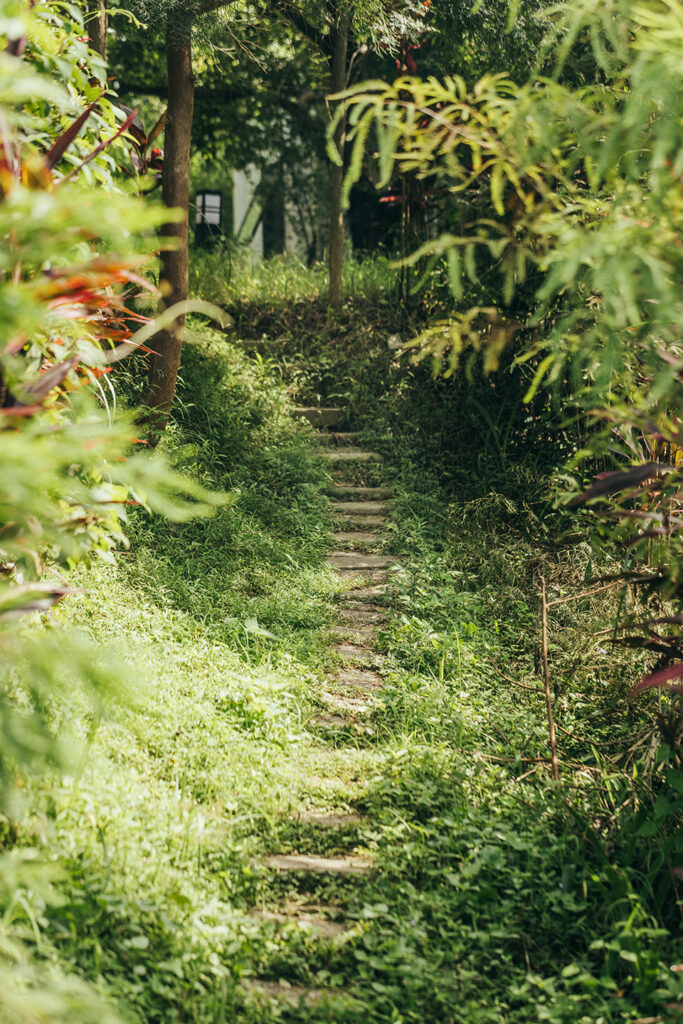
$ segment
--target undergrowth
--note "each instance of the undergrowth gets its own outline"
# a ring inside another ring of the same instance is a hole
[[[624,597],[615,587],[558,606],[551,616],[550,668],[563,774],[559,788],[549,779],[546,710],[540,685],[539,578],[544,575],[554,597],[577,596],[610,570],[610,555],[590,548],[575,519],[553,508],[550,482],[571,439],[550,429],[550,410],[527,411],[517,402],[523,385],[509,367],[493,380],[432,381],[428,368],[409,365],[394,346],[411,331],[388,300],[356,295],[334,316],[327,311],[311,273],[297,300],[283,288],[259,294],[281,271],[263,267],[243,291],[236,276],[222,293],[203,293],[228,305],[236,326],[231,337],[201,329],[183,359],[180,403],[163,445],[178,467],[235,498],[212,519],[174,526],[135,509],[130,550],[79,574],[80,592],[61,604],[56,626],[75,625],[121,658],[133,695],[98,724],[78,703],[54,708],[55,722],[68,718],[88,751],[68,776],[26,782],[24,817],[5,828],[6,854],[21,867],[19,888],[0,885],[3,937],[26,967],[25,1003],[10,1020],[107,1020],[101,1008],[88,1013],[82,991],[58,1012],[40,1006],[35,971],[87,984],[106,1001],[112,1020],[209,1024],[323,1021],[431,1024],[591,1024],[675,1019],[677,943],[677,795],[682,790],[676,750],[662,741],[654,701],[625,699],[643,658],[609,643]],[[314,724],[323,676],[334,663],[326,633],[340,584],[324,565],[330,530],[323,472],[308,427],[290,416],[293,401],[343,404],[364,440],[381,450],[397,500],[382,542],[404,560],[393,584],[390,620],[379,641],[389,660],[379,710],[365,727],[331,733]],[[269,852],[371,853],[376,869],[366,878],[330,879],[272,875],[262,861]],[[337,990],[341,997],[299,1008],[256,1003],[241,984],[250,975]],[[335,940],[253,914],[306,901],[329,906],[353,926]],[[296,817],[305,808],[360,811],[361,822],[321,833]]]

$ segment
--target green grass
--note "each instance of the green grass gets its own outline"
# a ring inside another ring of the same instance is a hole
[[[287,253],[264,261],[249,249],[219,247],[212,249],[195,249],[190,268],[190,289],[192,293],[217,304],[229,307],[235,304],[252,304],[260,306],[290,306],[303,300],[310,302],[325,300],[329,286],[327,267],[320,262],[309,267],[296,256]],[[381,257],[360,261],[346,260],[343,270],[344,293],[347,297],[380,298],[390,292],[395,283],[396,274],[389,259]]]
[[[11,984],[25,990],[14,1010],[0,1002],[0,1021],[108,1021],[95,996],[124,1021],[263,1024],[273,1021],[387,1024],[600,1024],[661,1015],[676,993],[670,965],[681,960],[673,883],[676,774],[663,751],[658,769],[649,763],[651,702],[627,704],[624,693],[639,665],[629,654],[617,656],[594,631],[616,614],[612,592],[560,607],[550,623],[553,698],[562,733],[563,784],[558,790],[535,758],[548,758],[543,696],[514,686],[499,673],[538,686],[538,577],[543,571],[558,594],[580,592],[592,554],[545,498],[553,455],[539,437],[518,437],[502,458],[495,431],[484,431],[462,399],[467,390],[486,402],[486,385],[434,383],[426,371],[401,367],[385,341],[393,324],[387,307],[356,299],[333,317],[310,295],[306,302],[239,307],[245,338],[267,336],[249,356],[220,335],[208,333],[184,355],[179,407],[163,445],[175,463],[204,482],[238,496],[214,518],[176,526],[136,511],[130,524],[131,550],[73,577],[82,590],[59,606],[57,628],[76,627],[119,656],[128,697],[113,704],[98,729],[79,699],[53,709],[88,749],[68,775],[26,782],[24,816],[5,831],[8,857],[22,861],[17,882],[0,885],[2,960],[16,959]],[[397,499],[385,543],[404,558],[382,642],[390,661],[380,707],[366,728],[329,732],[315,725],[322,680],[334,663],[326,634],[339,584],[323,563],[330,530],[321,465],[307,428],[289,415],[294,398],[329,400],[340,394],[368,440],[382,450]],[[376,867],[369,877],[346,879],[277,877],[262,862],[270,852],[371,853]],[[333,906],[353,927],[334,941],[259,918],[252,912],[305,901]],[[257,1005],[243,990],[250,975],[339,990],[344,996],[310,1008]],[[361,823],[324,832],[296,818],[305,808],[360,811]]]

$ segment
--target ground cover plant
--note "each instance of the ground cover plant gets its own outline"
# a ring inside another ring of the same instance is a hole
[[[180,406],[166,445],[213,486],[244,490],[239,501],[209,522],[172,528],[142,516],[131,553],[87,576],[87,594],[70,598],[60,612],[103,642],[124,649],[133,675],[152,689],[136,709],[101,727],[77,784],[39,786],[32,795],[38,814],[22,840],[46,843],[65,876],[43,910],[43,954],[94,982],[120,1012],[143,1020],[358,1020],[526,1021],[631,1020],[675,1001],[676,911],[664,850],[672,823],[666,813],[652,819],[652,799],[671,801],[676,778],[666,761],[646,777],[650,739],[647,717],[624,705],[633,655],[616,667],[613,653],[590,640],[595,622],[612,616],[619,601],[609,591],[582,601],[555,624],[551,646],[564,787],[558,794],[547,778],[547,735],[542,695],[518,688],[511,680],[537,686],[534,659],[540,636],[535,576],[540,558],[553,585],[568,593],[585,575],[586,545],[566,551],[541,530],[531,499],[538,477],[517,465],[515,489],[498,495],[489,486],[501,471],[484,449],[479,467],[491,476],[463,491],[471,459],[457,467],[453,450],[432,453],[433,472],[426,472],[423,446],[430,393],[441,385],[422,375],[421,423],[410,369],[399,369],[392,349],[369,349],[349,368],[347,347],[338,350],[364,403],[372,379],[379,408],[388,373],[411,381],[403,406],[364,428],[386,444],[397,494],[396,515],[386,541],[406,556],[395,586],[395,611],[384,637],[392,667],[370,732],[327,738],[313,726],[317,683],[328,659],[323,632],[337,585],[320,561],[327,522],[321,477],[307,431],[287,416],[287,376],[297,382],[295,342],[269,360],[211,334],[189,349],[183,384],[189,397],[201,381],[204,408]],[[259,864],[269,850],[320,850],[320,838],[295,812],[318,806],[362,812],[362,821],[329,834],[330,850],[372,850],[379,864],[376,879],[317,883],[318,901],[360,908],[352,931],[332,944],[297,926],[283,926],[253,917],[253,910],[302,899],[293,883],[270,876]],[[254,973],[345,990],[348,999],[306,1010],[249,1005],[241,983]],[[303,345],[310,374],[315,337]],[[281,490],[272,489],[277,462]],[[302,330],[292,314],[297,345]]]
[[[680,625],[676,603],[677,339],[674,336],[676,178],[666,160],[675,133],[667,91],[675,80],[671,31],[658,16],[666,10],[678,25],[678,4],[643,7],[628,15],[645,33],[634,59],[633,36],[584,34],[585,3],[573,5],[579,74],[600,68],[575,108],[603,120],[631,178],[609,168],[600,180],[606,216],[593,221],[584,181],[557,182],[555,201],[575,244],[586,228],[595,242],[594,263],[525,326],[559,360],[562,317],[574,325],[581,290],[611,263],[600,255],[615,225],[611,197],[623,187],[651,214],[661,202],[669,226],[655,244],[629,254],[644,261],[661,306],[626,329],[638,350],[614,381],[620,420],[615,452],[598,437],[585,396],[600,382],[589,373],[580,390],[568,372],[555,388],[528,387],[552,367],[540,351],[524,362],[518,348],[496,346],[490,306],[481,336],[466,335],[482,351],[493,338],[496,358],[481,373],[476,358],[449,380],[415,357],[417,335],[435,351],[433,321],[453,312],[447,272],[418,258],[414,278],[385,257],[346,262],[343,302],[330,309],[326,271],[291,256],[262,261],[232,245],[190,251],[190,294],[216,308],[188,318],[177,392],[164,432],[147,449],[148,411],[140,408],[155,332],[157,229],[167,215],[126,182],[131,116],[101,91],[107,64],[87,47],[86,22],[76,8],[5,6],[0,96],[12,129],[0,125],[0,230],[6,255],[0,305],[6,311],[0,352],[0,1023],[673,1024],[682,1014],[680,700],[671,663]],[[587,487],[598,472],[613,472],[626,444],[625,418],[650,409],[645,435],[668,475],[616,507],[621,529],[596,529],[584,505],[562,500],[569,472]],[[393,566],[360,616],[373,625],[372,702],[333,693],[345,714],[330,715],[330,681],[345,673],[353,629],[340,625],[340,612],[358,617],[364,589],[374,590],[373,559]],[[457,323],[476,332],[484,289],[500,302],[506,276],[465,256]],[[330,501],[345,487],[390,494],[387,513],[360,532],[359,512],[341,532]],[[617,297],[604,304],[591,283],[582,322],[593,352],[602,332],[624,345]],[[479,104],[497,145],[512,96],[525,87],[491,84],[458,103]],[[673,71],[643,118],[629,98],[653,80],[657,38]],[[479,213],[514,191],[514,162],[475,185]],[[547,267],[535,267],[515,297],[515,316],[532,316],[531,300]],[[316,433],[297,406],[339,408],[336,427]],[[666,529],[623,546],[638,511]],[[370,559],[367,577],[334,568],[351,550]],[[424,86],[403,78],[391,117],[406,117],[405,95]],[[618,128],[625,118],[640,144],[632,166]],[[631,577],[655,571],[667,584],[654,595]],[[571,88],[565,80],[528,100],[533,109]],[[543,210],[503,210],[548,224]],[[637,273],[635,295],[647,307],[650,294]],[[626,221],[625,230],[652,232],[653,223]],[[422,160],[422,118],[411,159]],[[598,127],[581,144],[600,148]]]

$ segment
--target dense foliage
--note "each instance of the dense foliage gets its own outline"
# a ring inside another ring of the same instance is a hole
[[[633,7],[616,2],[607,5],[569,4],[554,29],[558,76],[584,35],[590,40],[603,81],[576,88],[536,76],[520,87],[504,75],[483,77],[470,92],[461,78],[399,79],[391,87],[379,82],[350,91],[342,108],[351,114],[354,155],[346,191],[359,172],[370,131],[377,140],[380,184],[388,181],[395,168],[418,176],[452,196],[448,231],[425,243],[407,262],[427,260],[423,281],[445,260],[454,305],[452,315],[428,327],[417,341],[419,348],[453,373],[465,352],[482,353],[486,371],[498,366],[502,350],[517,335],[516,360],[530,367],[528,399],[543,385],[561,394],[566,414],[580,420],[576,460],[601,456],[606,472],[577,500],[600,504],[602,532],[623,545],[625,578],[633,577],[653,600],[637,614],[647,620],[642,645],[661,655],[656,683],[666,689],[683,667],[668,667],[680,652],[681,549],[678,519],[681,456],[680,409],[682,368],[680,287],[682,51],[683,6],[673,1]],[[676,602],[673,615],[665,600]],[[591,420],[608,424],[602,431]]]
[[[0,234],[2,241],[0,376],[0,651],[2,678],[0,686],[0,809],[18,814],[26,778],[52,765],[74,765],[80,748],[92,739],[105,707],[123,686],[121,664],[103,649],[96,649],[86,638],[50,624],[49,610],[73,590],[64,574],[80,562],[99,556],[111,559],[113,549],[125,543],[126,507],[141,503],[177,520],[213,509],[217,498],[171,469],[162,458],[133,452],[136,432],[131,418],[119,415],[109,376],[112,366],[151,335],[153,329],[133,306],[136,293],[155,291],[139,274],[155,244],[154,229],[169,215],[127,197],[115,183],[115,159],[110,146],[128,126],[123,114],[104,97],[105,68],[88,50],[81,14],[48,4],[20,5],[5,3],[0,24],[6,46],[0,58],[0,93],[4,128],[0,156]],[[18,966],[10,984],[3,980],[0,1008],[2,1020],[44,1011],[61,1020],[79,1005],[84,1014],[94,1000],[78,982],[43,977],[24,956],[20,943],[8,942],[5,955]],[[60,701],[85,701],[89,721],[72,731]],[[12,898],[22,859],[3,859],[3,899]]]

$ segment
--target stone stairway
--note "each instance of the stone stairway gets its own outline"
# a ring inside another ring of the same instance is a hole
[[[341,408],[298,408],[295,414],[308,420],[317,430],[317,437],[331,473],[327,491],[335,518],[334,547],[326,561],[347,585],[338,603],[338,620],[330,635],[330,646],[338,655],[340,664],[327,679],[321,697],[327,708],[312,721],[326,736],[364,730],[364,721],[373,708],[375,694],[383,684],[381,669],[384,660],[376,645],[377,635],[386,621],[383,604],[396,559],[382,551],[383,541],[379,530],[387,520],[392,489],[374,484],[382,464],[377,454],[358,447],[359,433],[338,429],[343,425],[345,414]],[[268,870],[294,877],[299,897],[304,896],[303,904],[254,913],[263,919],[313,929],[322,941],[342,941],[354,924],[343,920],[344,910],[333,906],[317,907],[304,900],[316,877],[358,878],[374,870],[371,858],[353,853],[330,854],[330,830],[343,830],[362,822],[357,813],[342,814],[323,811],[307,811],[299,820],[324,832],[326,856],[311,854],[273,854],[263,861]],[[283,1005],[307,1005],[346,997],[342,992],[291,985],[284,981],[249,979],[246,989],[252,999]]]

